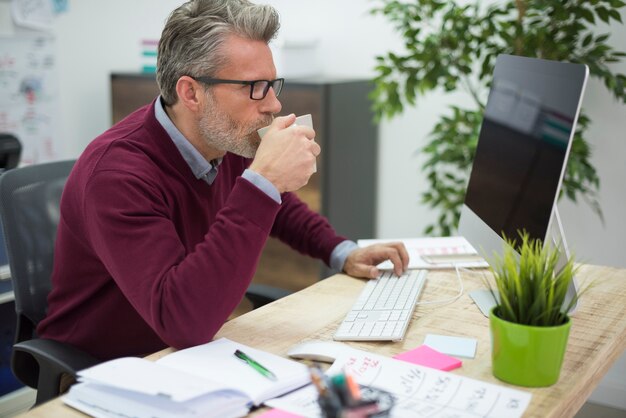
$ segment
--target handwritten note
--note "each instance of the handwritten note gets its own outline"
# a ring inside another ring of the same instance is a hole
[[[343,367],[349,372],[354,374],[358,384],[371,386],[391,392],[397,397],[392,416],[397,417],[441,417],[448,416],[452,413],[457,417],[473,416],[490,417],[520,417],[530,402],[532,394],[416,365],[409,365],[404,362],[368,353],[359,353],[337,361],[329,370],[329,374],[334,374]]]
[[[396,399],[396,404],[391,413],[391,417],[404,418],[445,418],[449,417],[462,418],[479,417],[490,418],[505,417],[514,418],[521,417],[532,399],[530,393],[452,374],[361,351],[355,350],[347,356],[338,359],[326,373],[333,375],[344,369],[355,377],[359,384],[375,387],[392,393]],[[309,417],[319,417],[320,413],[315,400],[317,394],[311,386],[307,387],[280,399],[271,400],[268,404],[291,412]]]

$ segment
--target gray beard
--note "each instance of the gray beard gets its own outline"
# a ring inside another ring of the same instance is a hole
[[[240,125],[224,112],[220,111],[212,98],[209,97],[208,104],[199,121],[199,128],[200,134],[205,143],[218,150],[232,153],[247,158],[253,158],[261,142],[256,130],[271,123],[271,118],[269,122],[262,124],[257,128],[250,128]]]

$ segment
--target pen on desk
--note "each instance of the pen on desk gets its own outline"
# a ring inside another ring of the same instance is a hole
[[[277,379],[276,375],[268,369],[256,361],[246,354],[239,350],[236,350],[234,353],[235,356],[242,361],[250,366],[255,370],[265,377],[271,380],[276,381]]]

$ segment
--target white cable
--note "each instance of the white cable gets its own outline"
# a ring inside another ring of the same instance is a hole
[[[459,293],[453,297],[445,299],[438,300],[432,301],[417,302],[417,305],[441,304],[451,303],[459,299],[463,295],[464,291],[464,285],[460,273],[458,265],[455,262],[454,266],[457,277],[459,284]]]

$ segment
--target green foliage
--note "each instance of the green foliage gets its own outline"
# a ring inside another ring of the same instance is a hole
[[[435,0],[377,0],[380,5],[371,12],[384,15],[392,22],[403,37],[406,51],[402,54],[390,52],[377,58],[375,87],[371,95],[377,118],[392,117],[403,112],[405,106],[414,106],[419,96],[437,88],[447,92],[463,89],[469,93],[475,102],[475,108],[466,110],[453,105],[448,115],[442,117],[430,135],[430,142],[422,150],[428,159],[424,166],[431,189],[422,196],[423,202],[442,211],[437,224],[428,226],[425,233],[447,235],[456,227],[477,140],[486,93],[490,84],[496,57],[502,53],[588,64],[591,76],[601,80],[618,101],[626,103],[626,75],[613,73],[609,65],[621,61],[626,53],[617,51],[607,44],[609,33],[595,35],[595,26],[600,23],[622,22],[620,11],[626,4],[623,0],[511,0],[483,7],[479,1],[474,4],[460,6],[451,1]],[[600,180],[590,160],[591,150],[584,135],[591,121],[581,112],[564,181],[563,193],[574,202],[582,196],[601,217],[601,210],[596,198]]]
[[[434,207],[438,207],[442,209],[438,222],[440,229],[437,234],[441,236],[450,236],[453,232],[453,227],[457,224],[467,182],[466,178],[474,158],[478,137],[478,132],[482,118],[482,112],[465,110],[452,105],[452,115],[443,117],[435,126],[431,134],[432,141],[422,150],[428,157],[423,167],[431,187],[422,197],[423,201]],[[435,232],[435,225],[429,225],[424,233],[431,234]]]
[[[575,304],[579,295],[573,299],[564,310],[563,305],[568,288],[577,270],[571,257],[561,270],[557,272],[557,263],[559,259],[559,251],[549,245],[543,246],[541,240],[531,240],[528,234],[520,234],[521,243],[518,247],[519,256],[514,249],[516,242],[508,241],[510,245],[506,247],[502,256],[495,254],[490,264],[499,298],[499,303],[496,309],[497,315],[502,319],[514,323],[537,326],[554,326],[563,324],[566,319],[566,314]],[[490,289],[495,296],[493,287],[488,283]]]

